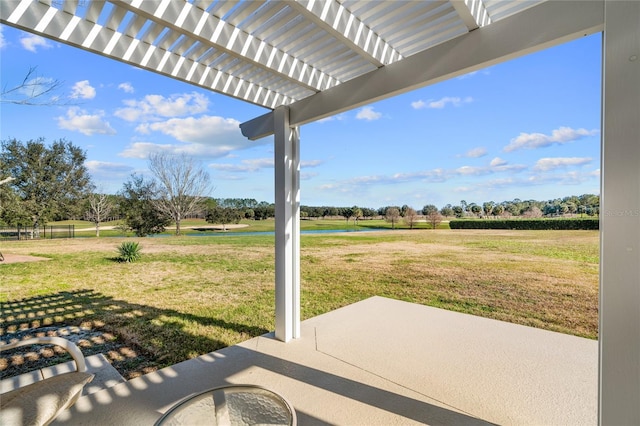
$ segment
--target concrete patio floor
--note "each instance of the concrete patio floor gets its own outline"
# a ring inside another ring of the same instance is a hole
[[[257,384],[278,392],[291,402],[297,412],[298,424],[375,425],[413,424],[470,425],[488,424],[529,425],[588,425],[597,423],[597,368],[598,346],[596,341],[379,297],[374,297],[302,322],[302,338],[285,344],[276,340],[269,334],[158,371],[83,397],[69,410],[63,413],[54,424],[129,425],[151,425],[176,402],[189,394],[228,384]]]

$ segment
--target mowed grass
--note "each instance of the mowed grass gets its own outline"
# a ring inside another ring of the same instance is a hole
[[[223,236],[143,238],[80,238],[61,240],[1,242],[0,250],[5,254],[43,256],[50,261],[0,264],[2,313],[0,321],[0,337],[4,339],[38,330],[51,334],[60,326],[76,326],[84,330],[99,330],[102,334],[85,339],[86,352],[107,350],[115,366],[130,377],[228,346],[274,330],[274,238],[270,235],[228,234]],[[302,318],[306,319],[376,295],[597,339],[598,305],[598,231],[542,231],[404,230],[392,231],[303,235],[301,244]],[[131,264],[117,262],[117,247],[124,241],[138,241],[142,247],[142,260]]]

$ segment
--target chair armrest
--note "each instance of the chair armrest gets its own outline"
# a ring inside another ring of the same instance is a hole
[[[3,345],[0,345],[0,352],[23,346],[43,344],[53,344],[64,348],[71,355],[75,362],[77,372],[86,372],[87,369],[84,357],[79,348],[72,342],[66,339],[58,337],[37,337]]]

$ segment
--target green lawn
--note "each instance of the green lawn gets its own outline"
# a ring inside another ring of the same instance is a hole
[[[85,353],[106,352],[116,367],[130,377],[233,344],[274,329],[274,235],[247,235],[230,231],[223,236],[146,238],[80,238],[61,240],[0,242],[0,250],[6,255],[43,256],[51,261],[0,264],[2,313],[0,321],[0,336],[4,339],[22,334],[53,333],[61,325],[76,326],[88,334],[83,344]],[[374,295],[383,296],[591,338],[597,338],[598,304],[598,231],[526,231],[402,230],[393,231],[303,235],[301,240],[302,310],[303,320]],[[138,241],[142,247],[142,260],[128,264],[117,262],[117,246],[124,241]],[[324,229],[337,225],[326,221],[302,221],[302,229]],[[244,229],[255,231],[273,230],[273,221],[259,221]],[[7,365],[0,360],[0,370],[13,371]]]

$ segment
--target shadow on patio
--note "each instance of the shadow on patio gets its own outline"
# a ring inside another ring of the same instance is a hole
[[[276,340],[269,334],[154,372],[80,399],[74,407],[58,418],[57,424],[152,424],[177,401],[190,394],[226,384],[252,384],[264,386],[281,394],[291,402],[296,410],[299,424],[487,424],[596,424],[597,396],[597,341],[512,324],[379,297],[369,299],[302,322],[302,338],[286,344]]]

